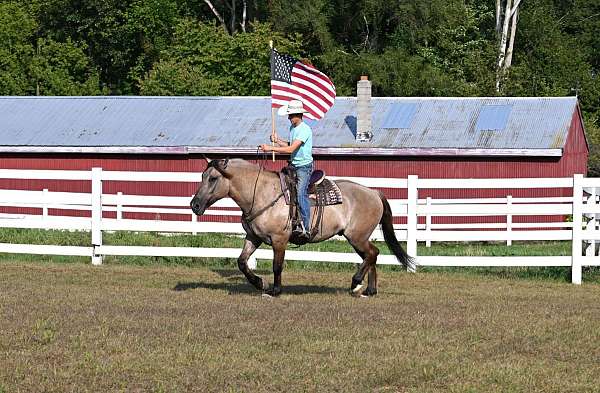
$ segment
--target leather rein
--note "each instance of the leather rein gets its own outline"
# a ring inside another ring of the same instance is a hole
[[[259,170],[255,182],[254,186],[252,204],[249,212],[242,215],[245,221],[249,223],[261,215],[276,204],[282,196],[285,196],[283,191],[271,202],[268,205],[253,213],[256,191],[258,180],[263,169],[265,161],[266,161],[267,157],[266,153],[262,153],[263,158],[259,166]],[[261,154],[257,148],[257,155]]]

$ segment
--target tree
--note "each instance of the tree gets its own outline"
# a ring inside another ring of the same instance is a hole
[[[86,95],[101,94],[98,72],[93,66],[85,53],[85,44],[74,43],[69,39],[61,43],[48,38],[38,37],[38,25],[34,19],[23,6],[11,2],[0,4],[0,71],[0,93],[14,95]]]
[[[274,40],[276,48],[287,53],[297,54],[300,47],[300,37],[287,38],[272,31],[269,25],[256,22],[251,27],[252,31],[231,36],[215,23],[198,23],[190,19],[184,19],[176,26],[173,44],[161,54],[162,60],[156,63],[149,73],[139,81],[141,94],[149,95],[268,95],[270,91],[270,63],[269,40]]]
[[[104,93],[99,86],[99,73],[90,65],[90,60],[85,54],[86,44],[75,44],[69,39],[64,43],[59,43],[49,39],[40,38],[38,42],[38,48],[31,60],[29,71],[35,85],[37,95],[67,95],[71,96],[86,95],[95,95]]]
[[[31,88],[27,68],[28,60],[33,56],[33,49],[30,40],[36,29],[36,25],[35,21],[22,7],[17,4],[12,2],[0,3],[0,93],[4,95],[19,95],[31,92]]]

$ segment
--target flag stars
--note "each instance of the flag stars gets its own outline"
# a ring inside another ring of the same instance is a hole
[[[272,72],[272,79],[288,83],[291,83],[291,75],[292,69],[296,61],[292,56],[279,54],[277,51],[273,50],[272,57],[272,63],[274,66]]]

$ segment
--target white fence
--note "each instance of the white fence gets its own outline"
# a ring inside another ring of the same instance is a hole
[[[413,175],[405,179],[373,178],[346,178],[370,187],[407,189],[407,200],[389,200],[395,217],[406,217],[406,224],[394,225],[398,239],[407,242],[407,253],[415,257],[418,266],[572,266],[572,283],[581,283],[581,266],[599,266],[600,260],[595,254],[595,243],[600,242],[600,234],[597,217],[600,217],[600,205],[597,197],[600,180],[576,175],[572,178],[493,179],[420,179]],[[116,246],[102,245],[102,231],[127,231],[244,233],[240,223],[198,222],[189,207],[191,196],[174,197],[107,194],[102,193],[103,181],[200,182],[201,173],[141,172],[104,171],[95,167],[91,171],[53,171],[0,169],[0,179],[82,180],[91,182],[92,194],[42,191],[0,190],[0,206],[38,208],[42,214],[0,214],[0,227],[75,230],[92,231],[92,244],[88,247],[0,243],[0,252],[13,253],[71,255],[90,256],[93,264],[101,264],[103,255],[176,256],[237,258],[240,249],[136,246]],[[516,240],[572,240],[572,256],[521,256],[499,257],[457,256],[417,256],[417,242],[423,242],[427,245],[439,241],[502,241],[508,244]],[[573,188],[572,197],[534,198],[519,198],[508,195],[502,198],[448,199],[418,198],[420,189],[532,189]],[[289,250],[285,257],[290,260],[359,263],[360,259],[356,254]],[[438,224],[431,218],[440,216],[459,217],[506,216],[505,223],[474,223]],[[125,212],[173,213],[190,215],[190,221],[143,220],[122,218]],[[572,222],[513,222],[513,216],[561,216],[572,215]],[[48,215],[48,209],[80,210],[91,211],[90,217],[80,217]],[[205,215],[241,215],[240,211],[208,209]],[[272,259],[272,250],[258,249],[254,255],[257,259]],[[398,264],[392,255],[380,255],[378,262],[384,264]],[[216,203],[213,207],[237,207],[232,200],[225,199]],[[116,212],[116,218],[103,218],[103,212]],[[371,237],[380,240],[384,237],[377,229]]]

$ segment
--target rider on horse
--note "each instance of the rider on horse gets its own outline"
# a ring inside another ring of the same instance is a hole
[[[278,153],[291,154],[291,164],[295,169],[297,173],[298,206],[302,219],[300,227],[294,228],[293,235],[306,239],[310,238],[310,203],[308,193],[309,182],[313,168],[312,145],[312,130],[303,120],[303,114],[308,112],[303,107],[302,101],[292,99],[289,103],[279,108],[278,115],[287,115],[291,124],[289,129],[290,133],[290,142],[281,139],[275,134],[271,135],[271,139],[277,146],[265,144],[260,145],[261,149],[266,152],[274,151]]]

